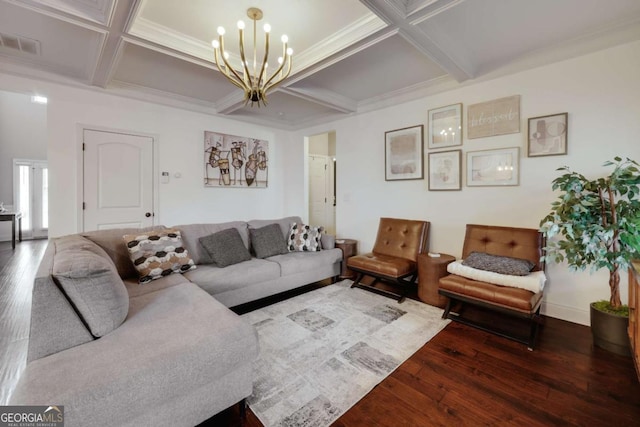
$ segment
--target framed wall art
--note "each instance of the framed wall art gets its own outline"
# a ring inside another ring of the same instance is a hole
[[[512,148],[467,152],[467,186],[515,186],[519,185],[519,147]]]
[[[568,112],[552,115],[530,118],[528,120],[528,157],[550,156],[557,155],[567,155]]]
[[[411,127],[385,132],[385,181],[403,180],[423,179],[423,125]]]
[[[520,132],[520,95],[515,95],[486,102],[470,105],[467,111],[467,138],[472,139]]]
[[[462,145],[462,103],[452,105],[429,110],[428,115],[428,149],[435,149]]]
[[[434,152],[428,154],[428,189],[431,191],[440,191],[461,190],[461,170],[462,150],[453,150],[449,151]]]
[[[269,161],[268,157],[269,149],[269,141],[252,138],[205,131],[204,136],[204,187],[260,188],[266,188],[268,184]]]

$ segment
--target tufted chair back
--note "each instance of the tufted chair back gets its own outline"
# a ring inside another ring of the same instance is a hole
[[[372,252],[377,255],[383,255],[406,259],[416,263],[418,255],[427,251],[427,242],[429,226],[430,222],[426,221],[411,220],[392,218],[381,218],[375,244]]]
[[[462,257],[465,258],[473,251],[489,253],[494,255],[505,256],[529,260],[536,264],[534,270],[544,270],[544,261],[541,261],[542,249],[544,246],[544,237],[538,230],[534,229],[469,224],[468,224],[466,230]]]

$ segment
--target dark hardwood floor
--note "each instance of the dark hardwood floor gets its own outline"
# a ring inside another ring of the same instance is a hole
[[[589,328],[552,318],[545,318],[536,350],[530,353],[523,345],[453,322],[423,347],[337,421],[336,426],[468,426],[484,425],[507,426],[640,426],[640,388],[631,359],[611,354],[592,346]],[[0,366],[1,370],[0,405],[5,404],[26,359],[32,279],[46,244],[42,241],[24,241],[12,252],[10,243],[0,243]],[[241,426],[238,407],[234,406],[211,419],[203,425]],[[262,425],[249,409],[244,425],[250,427]],[[254,309],[250,305],[237,311]]]

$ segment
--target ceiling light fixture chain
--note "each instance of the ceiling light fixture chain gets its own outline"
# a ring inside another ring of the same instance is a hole
[[[240,58],[242,74],[229,64],[228,60],[229,56],[224,47],[224,37],[225,31],[223,27],[218,27],[217,31],[219,36],[217,40],[212,41],[214,52],[215,61],[219,71],[232,83],[244,91],[245,106],[250,102],[252,107],[256,103],[260,108],[260,104],[267,105],[267,92],[287,78],[291,71],[293,49],[288,48],[288,37],[284,34],[281,39],[283,46],[282,56],[278,58],[279,66],[269,78],[268,73],[269,37],[271,29],[268,23],[263,26],[265,34],[264,57],[258,73],[257,52],[257,21],[262,19],[263,13],[260,9],[252,7],[247,10],[247,15],[253,22],[253,56],[252,73],[249,69],[249,63],[246,59],[245,54],[244,32],[245,26],[244,21],[238,21]],[[282,71],[286,65],[286,72]]]

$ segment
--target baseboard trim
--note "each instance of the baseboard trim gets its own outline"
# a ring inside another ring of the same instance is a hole
[[[587,326],[590,326],[590,315],[588,310],[581,310],[574,307],[566,306],[554,303],[550,303],[546,301],[543,301],[541,311],[546,316],[547,316]]]

